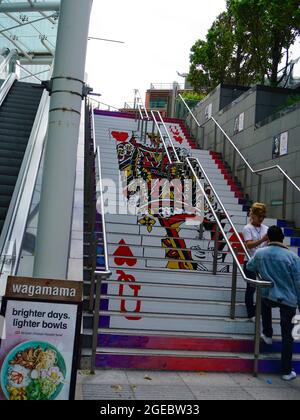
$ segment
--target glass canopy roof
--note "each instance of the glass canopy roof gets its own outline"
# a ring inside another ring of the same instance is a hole
[[[46,79],[49,75],[47,71],[51,66],[54,55],[56,43],[59,13],[58,11],[60,1],[40,0],[36,1],[30,0],[0,0],[0,51],[4,48],[19,50],[20,64],[32,73],[41,75],[42,80]],[[27,73],[24,79],[28,79],[30,74]],[[54,10],[46,10],[52,8],[52,4]]]

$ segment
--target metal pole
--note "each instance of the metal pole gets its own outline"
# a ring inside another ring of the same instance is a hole
[[[233,319],[234,321],[236,314],[236,303],[237,285],[237,273],[238,267],[235,261],[234,261],[233,265],[232,282],[232,287],[231,306],[231,319]]]
[[[215,124],[214,131],[214,150],[216,153],[217,149],[217,127]]]
[[[144,137],[144,144],[146,144],[147,138],[148,126],[148,122],[150,121],[146,120],[145,124]]]
[[[226,142],[227,140],[225,134],[223,137],[223,159],[225,163],[226,160]]]
[[[92,349],[91,364],[91,374],[95,374],[96,359],[96,355],[98,342],[99,317],[101,294],[101,287],[102,279],[100,275],[96,273],[96,294],[94,310],[93,325]]]
[[[233,154],[233,158],[232,171],[233,177],[235,177],[236,163],[236,152],[234,149]]]
[[[218,258],[218,253],[219,235],[220,232],[218,224],[216,224],[215,239],[214,248],[213,265],[213,275],[215,275],[217,274]]]
[[[257,287],[256,308],[256,312],[255,333],[255,340],[254,371],[254,377],[257,377],[259,372],[259,367],[260,347],[261,323],[262,301],[262,292],[261,287]]]
[[[283,182],[283,206],[282,210],[283,216],[282,216],[285,221],[287,214],[287,179],[288,178],[284,177]]]
[[[67,277],[70,242],[77,157],[78,139],[82,104],[88,34],[92,0],[62,0],[53,76],[52,81],[48,133],[45,156],[36,249],[34,272],[34,277],[63,279]]]
[[[143,143],[143,139],[144,127],[144,121],[145,120],[141,119],[140,135],[140,139],[141,143]]]

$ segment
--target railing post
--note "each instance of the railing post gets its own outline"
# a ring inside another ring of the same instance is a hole
[[[227,140],[225,135],[223,135],[223,159],[225,163],[226,160],[226,142]]]
[[[142,118],[141,123],[141,132],[140,130],[141,134],[140,139],[142,143],[143,141],[144,127],[144,121]]]
[[[261,287],[257,287],[256,307],[256,311],[255,332],[255,340],[254,361],[254,377],[258,377],[259,369],[260,346],[261,324],[262,301],[262,293]]]
[[[287,179],[288,178],[284,177],[283,182],[283,198],[282,215],[282,216],[285,221],[287,214]]]
[[[219,238],[219,234],[220,232],[218,224],[216,223],[215,239],[214,246],[213,264],[213,275],[215,275],[217,274],[218,258],[218,252]]]
[[[233,264],[232,281],[232,286],[231,305],[231,319],[234,320],[236,316],[236,303],[237,285],[237,272],[238,268],[236,263],[234,260]]]
[[[98,341],[99,318],[100,305],[101,295],[101,281],[102,279],[100,275],[96,275],[96,294],[94,310],[93,325],[93,331],[92,346],[91,367],[90,372],[91,370],[91,374],[95,374],[96,360],[96,356]]]
[[[145,123],[144,138],[144,144],[146,144],[147,135],[148,129],[148,122],[150,121],[146,120]]]
[[[216,123],[214,126],[214,151],[217,152],[217,128],[218,130]]]
[[[235,148],[233,152],[233,156],[232,171],[233,177],[235,177],[236,163],[236,152]]]

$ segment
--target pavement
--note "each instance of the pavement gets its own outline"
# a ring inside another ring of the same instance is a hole
[[[155,401],[202,400],[300,400],[300,377],[289,383],[283,382],[280,377],[272,375],[262,375],[255,379],[252,375],[238,374],[219,374],[192,372],[176,372],[103,370],[97,371],[96,375],[91,375],[86,371],[79,371],[77,381],[76,400],[95,400],[99,401],[106,400],[126,400],[130,401],[139,400]]]

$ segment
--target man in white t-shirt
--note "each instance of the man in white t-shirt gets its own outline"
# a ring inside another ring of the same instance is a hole
[[[267,235],[268,231],[268,227],[262,223],[266,216],[266,205],[259,203],[255,203],[252,207],[250,213],[250,223],[244,227],[243,233],[244,241],[251,257],[254,257],[257,250],[264,247],[268,245],[269,240]],[[254,320],[256,312],[256,308],[254,302],[254,297],[256,288],[247,283],[247,286],[245,298],[245,302],[249,319]],[[244,266],[244,271],[246,276],[251,279],[256,279],[256,273],[250,271],[246,269],[247,261]]]

